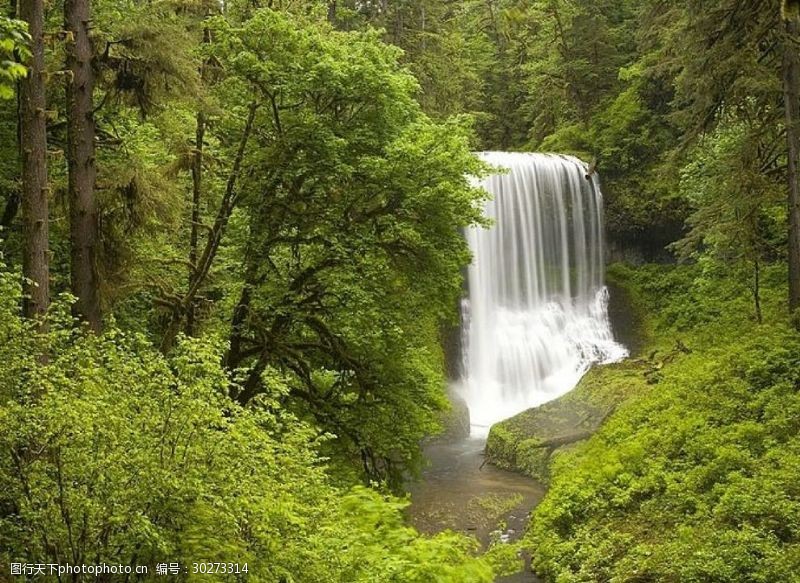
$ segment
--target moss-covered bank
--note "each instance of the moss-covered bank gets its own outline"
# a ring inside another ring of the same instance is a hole
[[[582,403],[599,401],[606,392],[622,397],[613,413],[593,436],[551,456],[549,468],[549,491],[534,511],[524,545],[532,553],[534,569],[546,581],[573,583],[638,581],[795,583],[800,581],[800,336],[789,326],[785,300],[785,266],[777,263],[764,269],[762,290],[763,324],[756,321],[748,275],[702,263],[694,266],[644,266],[636,269],[616,268],[628,281],[645,312],[649,336],[644,359],[591,372],[566,402],[585,394]],[[522,426],[519,419],[504,422],[495,433],[495,447],[512,442],[496,438]],[[531,438],[516,437],[515,464],[531,463],[520,445]],[[638,365],[642,371],[628,370],[638,385],[622,382],[624,367]]]
[[[646,318],[635,288],[631,284],[625,267],[617,265],[609,269],[607,278],[610,291],[609,312],[616,336],[631,350],[631,358],[622,362],[593,367],[581,380],[575,389],[563,396],[538,407],[527,410],[492,427],[487,441],[486,455],[489,462],[504,468],[518,471],[545,483],[549,482],[551,462],[559,452],[588,437],[611,415],[619,404],[646,390],[649,380],[660,365],[658,361],[639,358],[649,335]]]
[[[652,367],[646,362],[639,359],[595,367],[586,374],[574,390],[560,398],[533,409],[527,410],[492,427],[486,444],[486,454],[489,462],[504,468],[516,470],[545,483],[549,480],[549,467],[552,457],[576,442],[590,436],[621,402],[645,390],[647,386],[646,375]]]

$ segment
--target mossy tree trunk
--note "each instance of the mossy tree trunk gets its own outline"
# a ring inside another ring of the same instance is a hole
[[[95,197],[95,130],[93,96],[95,74],[92,68],[93,51],[90,36],[91,14],[89,0],[65,0],[64,8],[65,28],[67,32],[66,53],[66,64],[69,72],[66,85],[67,121],[68,196],[70,211],[70,242],[71,288],[77,299],[75,306],[76,315],[87,322],[93,330],[99,331],[101,327],[101,316],[99,286],[97,268],[98,220]]]
[[[792,2],[784,1],[783,12],[785,31],[783,62],[783,81],[785,120],[788,150],[788,188],[789,246],[788,253],[789,269],[789,307],[791,312],[795,312],[800,306],[800,126],[800,27],[798,15],[798,2]]]
[[[43,30],[44,26],[44,0],[24,0],[20,6],[20,15],[27,24],[31,40],[31,56],[28,74],[20,84],[20,143],[22,167],[23,268],[24,288],[23,313],[28,317],[44,316],[49,305],[48,200],[47,174],[46,107]]]

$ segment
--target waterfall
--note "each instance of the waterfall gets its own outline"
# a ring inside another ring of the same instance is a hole
[[[487,177],[480,184],[493,196],[485,205],[485,215],[494,221],[490,228],[470,228],[466,235],[474,257],[468,272],[468,293],[463,303],[463,376],[460,389],[468,404],[475,433],[485,433],[493,423],[569,392],[593,363],[615,361],[626,357],[626,349],[614,341],[607,312],[607,291],[604,286],[602,197],[596,176],[587,176],[587,166],[577,158],[557,155],[489,152],[479,154],[486,162],[509,171]]]

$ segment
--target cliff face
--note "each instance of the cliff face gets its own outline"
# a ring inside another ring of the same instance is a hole
[[[683,231],[681,225],[675,224],[658,227],[654,227],[645,232],[634,232],[616,233],[612,231],[607,234],[606,245],[606,264],[621,263],[637,266],[649,263],[670,264],[676,261],[674,254],[666,247],[683,236]]]

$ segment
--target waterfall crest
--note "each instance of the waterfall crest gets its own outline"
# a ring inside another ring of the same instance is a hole
[[[462,306],[463,375],[461,391],[469,406],[474,433],[485,433],[493,423],[569,392],[593,363],[617,361],[628,353],[613,337],[607,311],[607,291],[604,286],[602,197],[596,176],[587,176],[587,166],[575,157],[545,154],[486,152],[478,155],[493,166],[507,168],[509,173],[490,175],[480,183],[493,196],[485,205],[485,214],[495,222],[489,229],[470,228],[466,235],[474,257],[468,271],[468,295]]]

